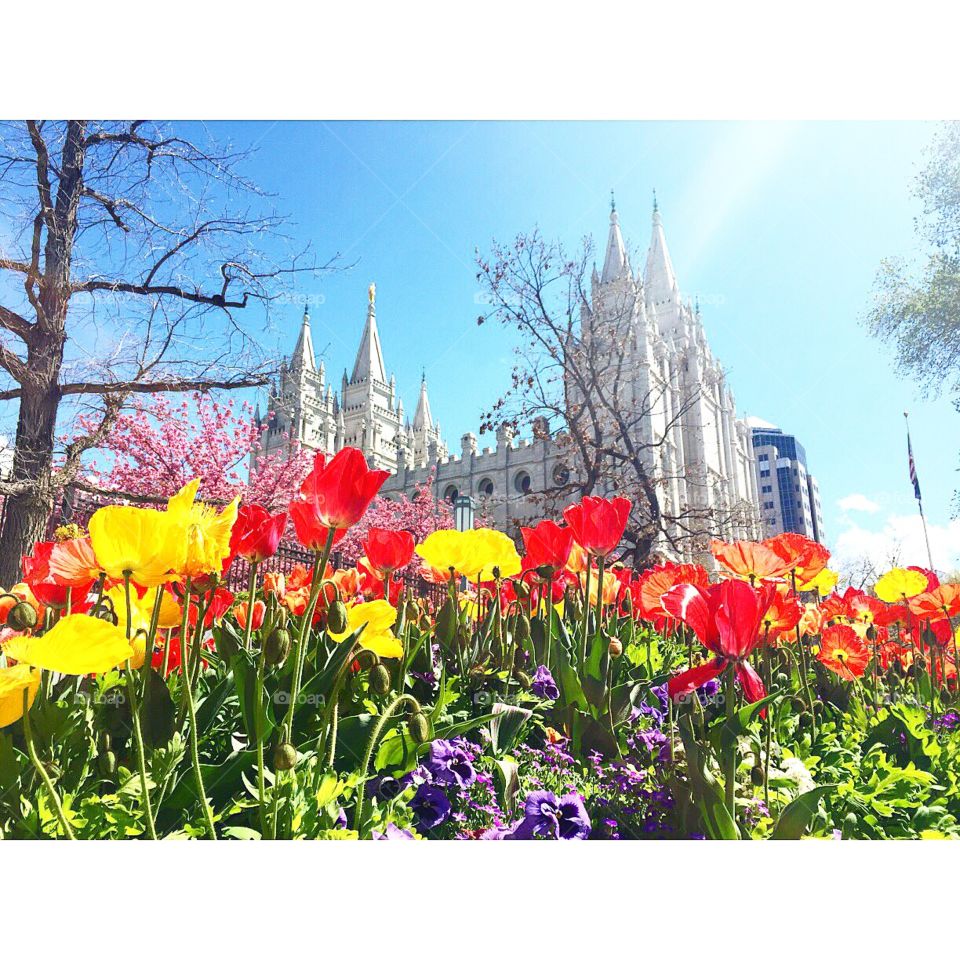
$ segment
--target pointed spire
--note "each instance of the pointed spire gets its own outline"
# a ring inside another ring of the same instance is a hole
[[[630,275],[630,266],[625,246],[619,225],[619,220],[615,205],[613,191],[611,191],[611,202],[610,225],[606,252],[601,279],[605,283],[618,279],[625,275]]]
[[[386,383],[386,376],[380,340],[376,322],[375,309],[375,284],[371,283],[368,293],[368,308],[366,324],[356,358],[350,383],[361,382],[365,380],[375,380]]]
[[[420,394],[413,422],[414,429],[418,431],[423,430],[432,430],[433,424],[427,391],[426,377],[424,371],[422,378]]]
[[[666,243],[661,216],[654,192],[654,200],[652,220],[653,231],[644,272],[644,286],[648,305],[674,300],[678,291],[678,286],[669,252]]]
[[[307,307],[305,307],[300,331],[291,362],[291,367],[296,370],[313,372],[316,368],[315,358],[310,325],[310,319]]]

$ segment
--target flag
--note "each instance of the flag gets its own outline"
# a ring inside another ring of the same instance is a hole
[[[908,431],[908,447],[909,469],[910,479],[913,485],[915,498],[921,502],[921,494],[917,474],[910,436]]]

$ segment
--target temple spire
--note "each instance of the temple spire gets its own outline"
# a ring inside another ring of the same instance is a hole
[[[670,301],[676,298],[679,289],[664,234],[662,219],[654,192],[654,201],[652,219],[652,235],[643,277],[647,303],[650,305]]]
[[[420,394],[413,422],[413,426],[416,431],[433,429],[433,423],[428,396],[426,379],[424,371],[422,378]]]
[[[291,361],[291,368],[300,371],[315,371],[316,365],[310,325],[310,319],[307,307],[305,305],[301,328]]]
[[[607,247],[601,278],[602,282],[607,283],[630,274],[630,267],[626,249],[620,229],[613,192],[611,189],[611,201],[610,224]]]
[[[376,322],[375,307],[375,299],[376,289],[375,284],[371,283],[368,293],[368,307],[366,323],[356,358],[350,383],[357,383],[366,380],[376,380],[383,383],[387,381],[380,340]]]

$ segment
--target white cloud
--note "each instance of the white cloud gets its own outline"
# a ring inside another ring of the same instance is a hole
[[[861,493],[853,493],[839,500],[838,505],[843,511],[859,511],[871,513],[876,513],[880,508],[878,504]]]
[[[831,566],[843,568],[856,566],[860,561],[867,559],[881,569],[892,564],[927,566],[929,562],[920,516],[890,514],[884,518],[882,528],[869,531],[850,518],[848,526],[835,538]],[[944,525],[928,524],[931,551],[935,568],[942,573],[960,569],[960,519],[954,519]]]

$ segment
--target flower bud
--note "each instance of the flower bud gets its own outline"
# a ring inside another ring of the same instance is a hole
[[[518,669],[514,671],[514,675],[521,687],[525,690],[529,690],[532,685],[532,680],[528,673]]]
[[[756,786],[762,786],[764,782],[764,770],[759,764],[751,768],[751,781]]]
[[[265,664],[272,666],[279,666],[283,664],[289,652],[291,644],[289,633],[284,628],[278,628],[269,634],[264,647]]]
[[[612,638],[609,643],[608,648],[608,654],[613,659],[619,658],[623,652],[623,646],[621,641],[617,638]]]
[[[329,632],[337,634],[345,632],[348,627],[348,618],[346,606],[341,600],[335,600],[329,607],[327,615],[327,628]]]
[[[790,702],[793,709],[798,712],[801,712],[805,710],[807,706],[805,702],[802,698],[798,696],[794,696]]]
[[[430,731],[429,722],[423,711],[418,711],[408,718],[408,728],[411,736],[415,743],[420,744],[426,743],[430,738]]]
[[[7,618],[7,626],[16,631],[21,631],[31,629],[37,624],[37,613],[33,606],[24,601],[20,601],[11,608]]]
[[[98,760],[98,765],[101,773],[106,776],[111,776],[116,772],[117,766],[117,758],[115,753],[111,749],[105,752],[100,754]]]
[[[288,742],[279,742],[274,749],[273,756],[273,765],[275,771],[281,771],[293,769],[297,763],[298,755],[294,746]]]
[[[369,683],[370,689],[375,693],[381,695],[388,693],[391,687],[391,676],[389,670],[381,663],[379,663],[370,670]]]
[[[240,647],[239,643],[235,637],[225,629],[222,629],[216,639],[216,646],[217,652],[223,659],[228,660],[234,656],[239,652]]]
[[[519,641],[524,641],[528,639],[530,635],[530,622],[528,618],[525,614],[521,613],[517,619],[514,632],[515,638]]]
[[[407,621],[414,622],[418,620],[421,612],[418,604],[413,599],[409,599],[405,605],[405,618]]]

